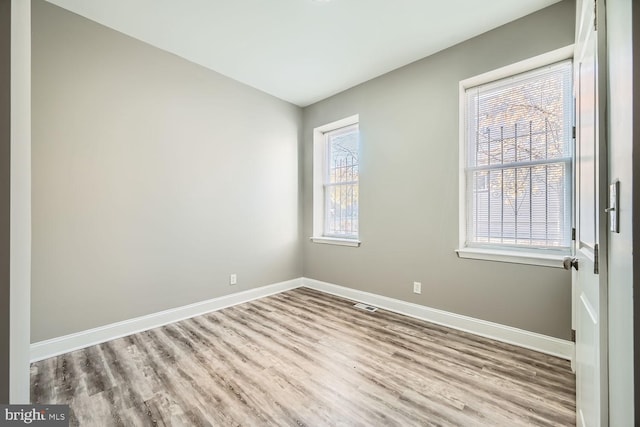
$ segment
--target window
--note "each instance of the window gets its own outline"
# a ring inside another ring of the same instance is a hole
[[[352,246],[359,246],[359,228],[359,130],[358,117],[357,115],[314,129],[314,136],[314,230],[312,241],[320,243],[329,243]]]
[[[544,264],[569,252],[571,245],[572,212],[573,135],[572,61],[565,60],[484,84],[462,85],[464,138],[461,142],[461,204],[464,208],[461,217],[461,248],[458,252],[463,257],[496,259],[486,255],[490,253],[533,258],[526,263]]]

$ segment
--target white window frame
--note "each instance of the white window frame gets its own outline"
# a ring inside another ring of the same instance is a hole
[[[358,114],[315,128],[313,132],[313,234],[310,241],[318,243],[357,247],[361,244],[359,236],[351,237],[345,237],[325,236],[324,233],[326,213],[325,190],[325,179],[327,164],[327,148],[326,133],[349,126],[359,124],[359,115]]]
[[[459,82],[459,238],[459,245],[456,251],[459,258],[474,259],[563,268],[562,259],[569,254],[571,250],[557,250],[526,248],[512,248],[472,247],[466,245],[467,237],[467,214],[466,179],[465,170],[467,163],[466,153],[467,149],[466,121],[467,107],[466,91],[470,88],[506,78],[552,64],[563,60],[572,59],[575,46],[571,45],[559,49],[464,80]]]

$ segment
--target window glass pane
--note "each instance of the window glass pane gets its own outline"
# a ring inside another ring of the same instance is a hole
[[[358,173],[358,128],[354,125],[327,133],[328,150],[328,183],[335,183],[349,181],[357,181]]]
[[[571,61],[567,61],[467,90],[467,244],[558,248],[569,248],[571,223],[572,107]]]
[[[358,235],[358,184],[340,184],[326,187],[326,197],[327,217],[325,221],[325,235],[332,236],[352,237]]]

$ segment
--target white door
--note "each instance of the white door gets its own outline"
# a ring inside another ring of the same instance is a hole
[[[577,32],[574,62],[575,72],[576,116],[576,231],[575,254],[578,269],[573,271],[573,279],[576,339],[576,372],[577,424],[587,426],[604,426],[608,425],[607,398],[607,314],[606,247],[606,222],[604,215],[606,196],[606,154],[603,133],[605,127],[601,124],[604,117],[601,100],[605,99],[604,84],[599,84],[599,58],[598,33],[602,28],[596,28],[596,17],[601,11],[596,12],[595,0],[579,0],[577,7]]]

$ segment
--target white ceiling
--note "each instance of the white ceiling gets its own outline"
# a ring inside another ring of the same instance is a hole
[[[308,0],[47,0],[59,6],[280,98],[300,106],[305,106],[557,2],[552,0],[334,0],[327,2]]]

